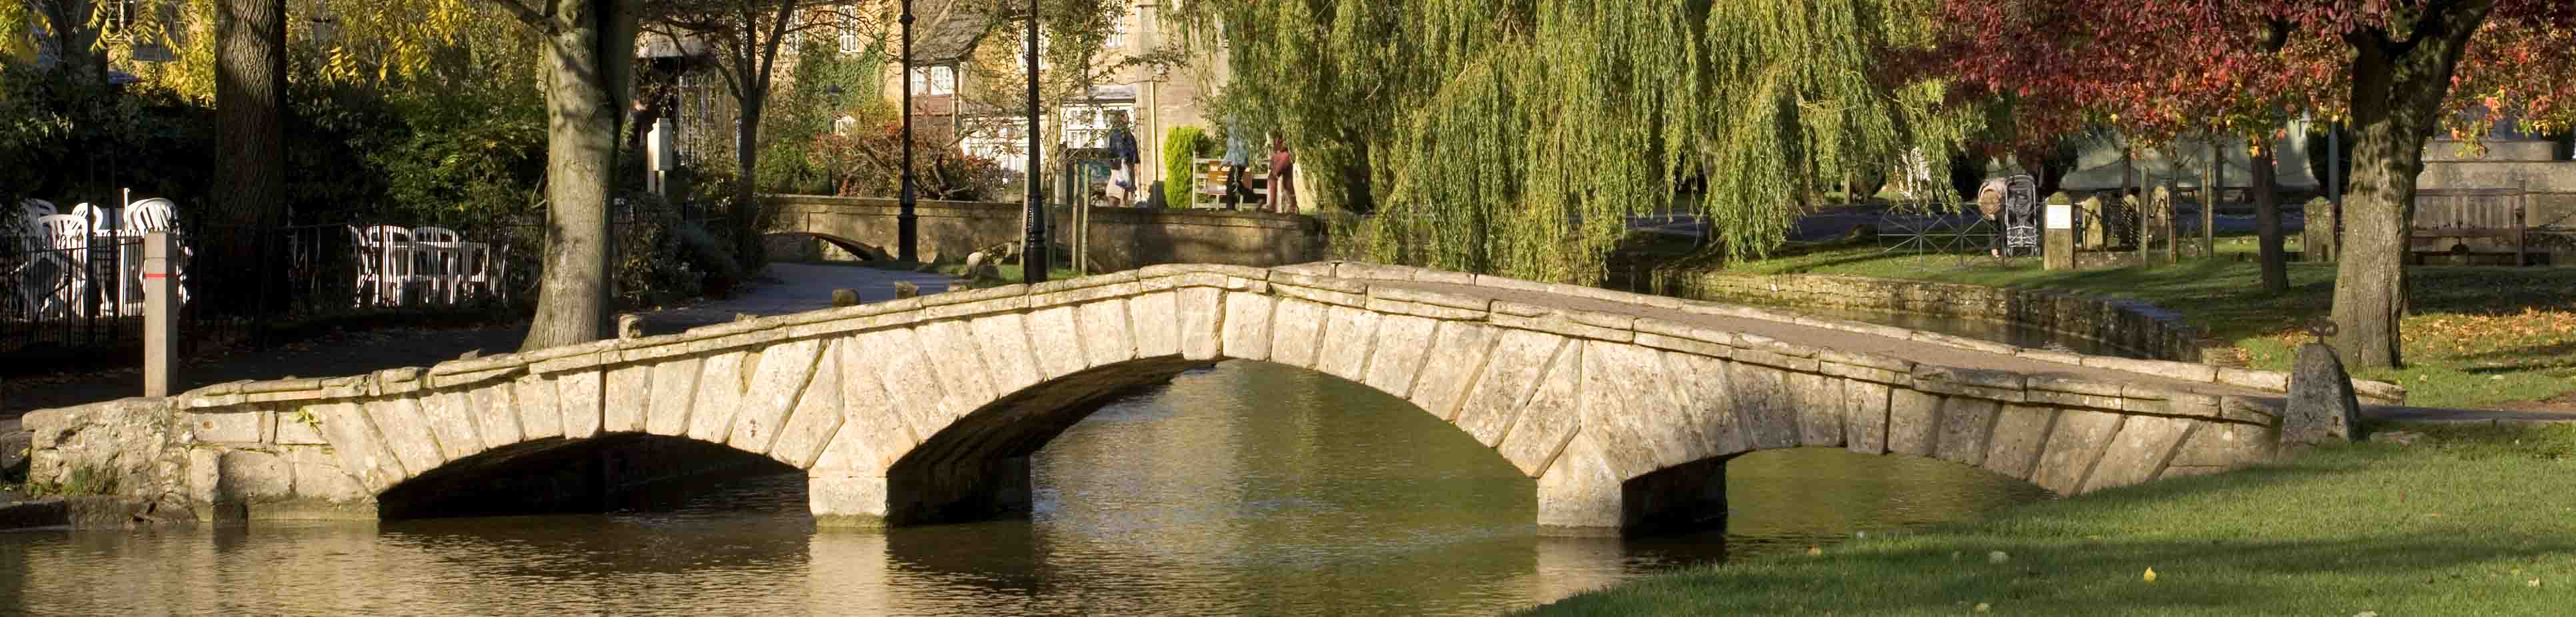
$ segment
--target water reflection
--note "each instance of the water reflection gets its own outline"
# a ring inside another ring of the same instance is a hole
[[[1731,534],[1716,532],[1628,541],[1537,538],[1531,482],[1465,434],[1397,400],[1321,374],[1257,363],[1233,363],[1179,377],[1169,387],[1108,408],[1058,438],[1036,458],[1038,505],[1031,520],[860,532],[815,531],[802,512],[801,475],[745,479],[698,493],[668,512],[400,521],[377,524],[263,524],[248,529],[75,533],[56,531],[0,534],[0,612],[45,615],[198,614],[350,615],[629,614],[1000,615],[1115,614],[1486,614],[1546,601],[1648,572],[1724,557],[1797,550],[1852,534],[1955,519],[2042,495],[2029,485],[1949,463],[1804,450],[1749,455],[1728,463]]]

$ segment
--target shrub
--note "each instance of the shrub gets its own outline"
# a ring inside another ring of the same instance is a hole
[[[1163,145],[1164,183],[1165,198],[1168,205],[1175,208],[1188,208],[1192,202],[1195,185],[1194,161],[1214,144],[1199,127],[1181,126],[1170,130]]]

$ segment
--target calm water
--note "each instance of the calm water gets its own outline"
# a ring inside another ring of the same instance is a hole
[[[1239,361],[1181,376],[1167,388],[1109,407],[1055,440],[1036,461],[1037,511],[1031,520],[863,532],[815,531],[803,513],[802,475],[756,477],[699,492],[669,512],[403,521],[377,524],[261,524],[245,529],[108,532],[38,531],[0,534],[0,615],[334,615],[659,614],[664,615],[1487,614],[1544,602],[1641,574],[1730,557],[1791,551],[1869,531],[1900,530],[2046,497],[2035,487],[1950,463],[1815,449],[1751,454],[1728,464],[1729,530],[1646,540],[1561,540],[1534,535],[1532,482],[1465,434],[1397,400],[1323,374]]]

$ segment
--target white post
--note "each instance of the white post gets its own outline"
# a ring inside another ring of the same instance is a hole
[[[171,235],[164,230],[145,233],[143,270],[145,307],[144,363],[145,367],[144,397],[161,397],[171,395],[176,347],[175,332],[178,309],[178,269],[173,259],[177,251]]]

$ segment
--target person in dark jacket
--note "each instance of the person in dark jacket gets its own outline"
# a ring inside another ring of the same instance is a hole
[[[1294,156],[1284,138],[1274,134],[1271,140],[1271,165],[1269,175],[1269,209],[1274,212],[1293,213],[1298,211],[1294,182],[1295,161]]]

